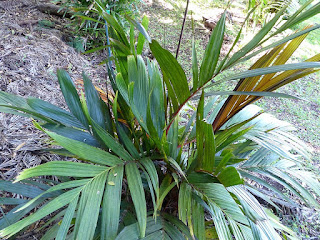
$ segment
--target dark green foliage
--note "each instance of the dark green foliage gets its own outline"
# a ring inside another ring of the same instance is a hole
[[[106,45],[105,37],[106,35],[104,21],[99,12],[104,11],[110,13],[124,26],[128,28],[129,25],[124,21],[126,15],[133,17],[137,17],[139,13],[137,5],[141,0],[94,0],[53,0],[53,2],[59,4],[61,7],[61,11],[68,11],[72,16],[72,20],[69,26],[75,35],[76,36],[67,43],[72,46],[79,52],[85,52],[86,50],[93,49],[102,45]],[[46,24],[43,25],[48,27]]]

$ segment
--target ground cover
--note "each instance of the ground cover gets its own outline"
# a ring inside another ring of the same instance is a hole
[[[0,90],[27,97],[32,96],[36,97],[49,101],[53,104],[60,106],[64,106],[63,98],[58,86],[58,81],[55,75],[56,69],[61,68],[67,69],[72,74],[75,79],[79,79],[83,70],[97,83],[102,83],[107,74],[104,66],[99,66],[98,63],[103,60],[103,56],[99,57],[99,54],[85,56],[79,53],[72,47],[68,45],[70,31],[64,27],[69,20],[43,13],[36,9],[34,1],[30,0],[22,1],[0,1]],[[40,133],[33,126],[30,119],[23,117],[0,113],[0,179],[12,179],[23,169],[28,168],[53,159],[60,159],[60,157],[38,151],[47,144]]]

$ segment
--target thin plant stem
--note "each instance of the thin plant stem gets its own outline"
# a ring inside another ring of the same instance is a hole
[[[187,0],[186,8],[185,9],[183,21],[180,35],[178,44],[176,54],[176,59],[178,58],[179,50],[180,50],[180,46],[182,38],[184,27],[185,23],[188,10],[189,0]]]

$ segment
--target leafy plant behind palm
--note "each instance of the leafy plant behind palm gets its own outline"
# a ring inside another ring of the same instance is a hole
[[[286,10],[283,13],[283,17],[282,17],[285,21],[288,17],[299,9],[300,5],[299,1],[297,0],[249,0],[247,10],[248,12],[253,9],[256,9],[253,13],[251,17],[251,21],[252,21],[254,25],[254,30],[256,25],[260,24],[263,25],[267,23],[270,18],[275,13],[276,13],[286,6],[287,6]]]
[[[319,54],[303,63],[285,64],[307,33],[319,27],[318,25],[304,29],[258,50],[259,46],[268,39],[297,23],[319,12],[320,3],[305,11],[306,6],[275,31],[271,31],[281,15],[281,11],[246,45],[230,57],[232,49],[225,58],[219,59],[225,28],[225,14],[221,18],[212,34],[200,68],[197,64],[196,53],[193,49],[193,85],[190,89],[185,73],[172,54],[149,37],[142,25],[129,18],[127,19],[141,31],[135,48],[134,28],[131,28],[129,41],[118,22],[110,15],[97,8],[101,15],[109,24],[112,36],[113,50],[117,74],[109,67],[109,77],[114,93],[112,99],[109,93],[99,93],[87,77],[83,75],[84,94],[79,96],[70,76],[63,69],[56,72],[69,112],[39,99],[26,99],[0,91],[1,111],[34,117],[34,125],[49,135],[60,148],[51,151],[80,159],[76,161],[53,161],[22,171],[14,183],[2,181],[0,185],[1,190],[26,196],[32,200],[1,199],[4,203],[16,206],[0,220],[2,237],[13,236],[47,215],[55,214],[43,239],[141,239],[155,239],[159,237],[166,239],[204,239],[208,236],[225,239],[281,239],[278,231],[292,239],[296,236],[291,230],[282,225],[272,213],[266,210],[256,197],[260,198],[277,209],[279,203],[298,205],[273,186],[270,180],[277,182],[302,200],[306,205],[318,207],[317,199],[300,182],[309,187],[315,195],[320,196],[320,186],[315,176],[302,167],[301,162],[310,155],[309,149],[295,136],[289,133],[294,128],[287,123],[277,120],[250,104],[263,96],[290,96],[272,92],[281,86],[315,71],[320,67]],[[271,50],[259,59],[249,70],[231,75],[224,80],[240,80],[233,92],[212,92],[209,83],[225,70],[266,50]],[[161,74],[155,61],[145,60],[140,56],[146,39],[161,69]],[[48,175],[58,176],[59,181],[47,185],[46,180],[36,178]],[[196,106],[184,124],[179,124],[187,116],[186,105],[190,102]],[[215,98],[205,102],[205,97],[214,95],[231,95],[226,99]],[[270,191],[271,195],[262,194],[258,185]],[[28,215],[35,207],[39,208],[35,213]],[[232,48],[240,38],[240,32]],[[145,19],[143,25],[148,26]]]
[[[97,12],[95,8],[98,5],[109,12],[111,14],[120,22],[122,26],[129,27],[124,20],[124,16],[128,15],[132,17],[136,17],[139,15],[139,11],[137,5],[141,0],[122,0],[118,1],[110,0],[52,0],[53,3],[57,3],[61,7],[61,11],[68,11],[73,16],[69,25],[68,25],[71,29],[76,37],[71,43],[78,51],[83,52],[86,48],[89,52],[98,47],[101,51],[101,47],[108,44],[105,40],[105,23],[103,18]]]

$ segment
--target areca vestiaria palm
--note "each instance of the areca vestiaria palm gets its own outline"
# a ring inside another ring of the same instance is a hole
[[[221,59],[220,54],[225,28],[225,14],[221,18],[213,32],[201,63],[198,67],[196,52],[193,45],[193,78],[191,87],[181,66],[168,50],[163,49],[156,40],[151,40],[146,31],[149,20],[144,18],[141,25],[132,20],[127,19],[141,31],[135,44],[134,27],[131,28],[129,41],[117,21],[101,9],[97,1],[94,9],[108,22],[111,33],[116,72],[109,68],[109,78],[113,93],[99,93],[87,77],[83,75],[84,94],[79,97],[72,80],[65,70],[59,70],[57,75],[69,112],[39,99],[32,98],[26,99],[0,91],[1,111],[34,117],[34,125],[49,135],[60,148],[53,151],[77,158],[78,162],[66,161],[50,162],[22,171],[14,182],[0,182],[0,189],[26,196],[26,199],[1,199],[5,204],[17,205],[0,220],[1,237],[11,237],[49,214],[53,214],[49,229],[43,239],[202,239],[209,237],[223,239],[281,239],[283,235],[290,239],[296,238],[295,233],[281,224],[277,218],[258,201],[258,197],[279,210],[279,202],[297,204],[272,185],[275,181],[294,194],[309,206],[320,206],[314,195],[320,196],[320,186],[316,176],[302,167],[303,158],[310,158],[309,148],[290,132],[294,129],[291,125],[262,112],[260,108],[250,104],[264,96],[291,97],[272,91],[290,82],[316,71],[320,66],[318,54],[302,63],[285,64],[296,49],[310,31],[317,29],[319,25],[308,27],[261,48],[259,47],[269,39],[319,12],[320,3],[308,8],[312,0],[302,6],[289,20],[273,31],[283,9],[243,48],[231,54],[241,34],[241,29],[228,55]],[[239,80],[233,92],[210,92],[209,83],[236,64],[266,51],[249,70],[227,76],[222,81]],[[145,60],[140,56],[145,41],[148,42],[156,61]],[[39,176],[55,175],[60,180],[49,187],[45,180]],[[205,101],[208,96],[230,95],[227,99],[218,97]],[[268,189],[272,195],[263,194],[258,186]],[[186,105],[193,102],[193,111],[186,111]],[[28,215],[33,208],[39,208],[35,213]]]

